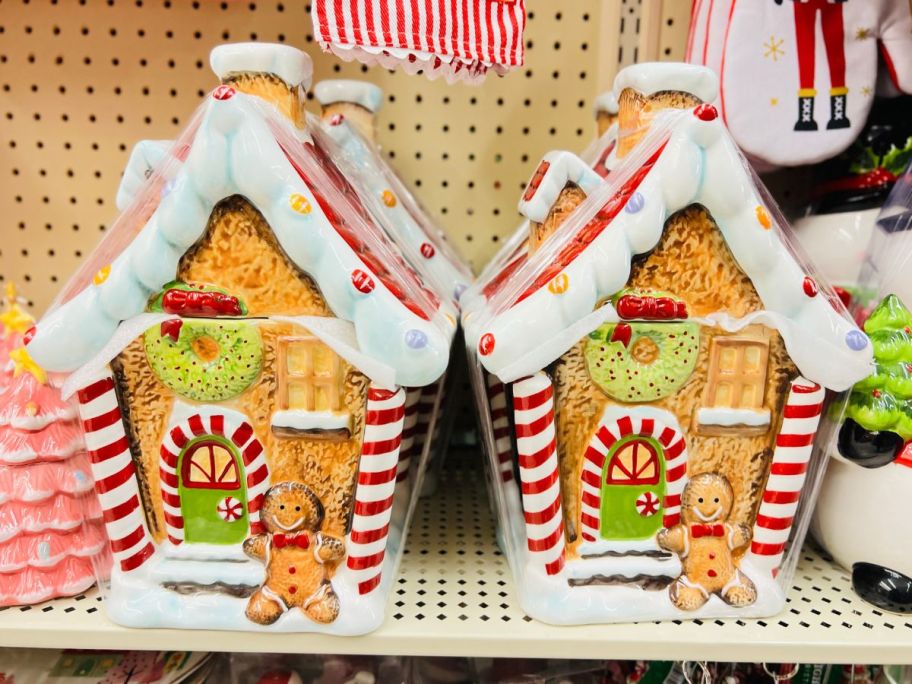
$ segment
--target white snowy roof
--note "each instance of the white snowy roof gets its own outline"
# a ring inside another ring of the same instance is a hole
[[[123,328],[144,311],[149,297],[175,278],[180,257],[203,236],[213,205],[227,197],[241,194],[262,213],[287,257],[316,281],[330,309],[351,327],[351,335],[337,326],[322,335],[338,338],[339,349],[349,349],[346,358],[365,358],[390,371],[382,377],[404,386],[421,386],[436,380],[445,370],[455,326],[455,310],[423,289],[420,280],[374,226],[362,223],[357,214],[334,202],[333,208],[349,222],[346,231],[329,221],[309,183],[315,181],[321,194],[332,199],[333,187],[310,146],[297,137],[300,133],[268,104],[258,98],[221,87],[202,105],[198,128],[181,167],[165,186],[166,192],[140,231],[109,265],[107,277],[91,283],[40,321],[28,350],[38,364],[50,371],[71,372],[111,350],[110,342],[123,321]],[[368,288],[359,277],[369,275]],[[350,246],[355,241],[363,258]],[[162,180],[153,175],[149,183]],[[107,361],[120,350],[114,348]]]
[[[318,82],[314,88],[314,94],[319,103],[324,106],[340,102],[354,103],[363,107],[372,113],[376,113],[381,107],[383,100],[383,92],[381,88],[371,83],[365,81],[341,79],[330,79]]]
[[[717,75],[709,68],[697,65],[675,62],[655,62],[631,65],[618,72],[614,82],[613,92],[617,97],[626,88],[630,88],[646,96],[662,91],[677,91],[689,93],[707,103],[714,101],[719,91],[719,83]]]
[[[280,44],[249,42],[219,45],[210,52],[210,67],[222,81],[232,75],[246,72],[274,74],[291,87],[301,86],[306,90],[310,89],[313,71],[313,64],[310,56],[298,49],[288,45]]]
[[[444,299],[457,301],[472,280],[472,274],[451,249],[395,173],[378,152],[376,146],[363,138],[354,126],[344,120],[328,123],[309,118],[308,123],[315,129],[325,132],[340,149],[342,153],[338,161],[347,175],[354,176],[359,188],[366,191],[364,199],[368,200],[372,211],[395,244],[400,248],[409,262],[436,291]]]
[[[580,187],[587,195],[601,184],[601,179],[585,162],[573,153],[565,151],[550,151],[544,156],[528,185],[525,193],[519,203],[519,212],[531,221],[543,224],[560,193],[569,183]]]
[[[538,250],[494,291],[482,308],[463,313],[467,339],[480,348],[482,365],[507,383],[544,368],[603,322],[620,320],[611,304],[596,305],[627,286],[633,256],[651,251],[660,240],[667,217],[693,204],[703,205],[711,213],[736,260],[755,287],[766,309],[736,320],[722,312],[697,321],[733,332],[756,322],[779,330],[790,356],[805,377],[834,390],[845,389],[870,372],[873,351],[866,336],[818,290],[808,271],[802,267],[774,224],[740,154],[711,107],[704,105],[693,110],[662,113],[645,139]]]
[[[605,112],[611,115],[618,115],[619,107],[617,96],[614,90],[608,90],[595,98],[594,103],[594,108],[596,113]]]
[[[119,211],[125,211],[145,185],[153,170],[163,162],[174,143],[172,140],[142,140],[134,145],[120,182],[116,196],[116,206]]]

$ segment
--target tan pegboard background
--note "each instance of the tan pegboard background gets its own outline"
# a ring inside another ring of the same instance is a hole
[[[188,0],[0,0],[0,279],[14,279],[40,313],[116,216],[113,197],[132,144],[143,138],[174,138],[215,79],[208,66],[208,51],[220,42],[252,40],[285,42],[308,50],[315,61],[315,77],[368,78],[384,88],[387,98],[380,116],[379,140],[394,165],[441,222],[453,244],[477,270],[518,223],[515,203],[539,156],[551,148],[582,149],[594,133],[591,99],[610,84],[618,65],[657,58],[672,59],[682,56],[690,4],[681,0],[527,0],[526,65],[505,78],[489,77],[482,87],[456,86],[343,62],[320,52],[313,42],[308,5],[301,0],[240,1]]]

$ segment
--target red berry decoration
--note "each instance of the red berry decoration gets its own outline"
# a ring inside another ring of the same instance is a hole
[[[852,303],[852,294],[842,287],[834,286],[834,290],[836,294],[842,303],[846,308],[850,307]]]
[[[701,120],[706,122],[714,120],[718,117],[718,111],[713,105],[704,103],[698,106],[694,110],[694,115]]]
[[[364,270],[356,269],[352,272],[351,279],[353,284],[356,289],[362,293],[367,294],[373,291],[375,287],[374,281]]]
[[[818,294],[819,290],[817,283],[810,277],[806,276],[803,282],[803,289],[805,293],[808,297],[814,297]]]
[[[615,326],[610,339],[611,342],[619,342],[626,348],[628,346],[632,336],[632,329],[630,325],[626,323],[620,323]]]
[[[482,356],[486,356],[493,352],[495,345],[495,339],[492,333],[485,333],[480,339],[478,347],[479,352]]]
[[[178,341],[183,322],[179,319],[170,319],[172,320],[163,321],[160,325],[160,333],[162,337],[168,337],[175,343],[179,342]]]
[[[420,248],[420,251],[423,256],[428,259],[432,258],[435,254],[435,250],[433,246],[429,243],[423,243]]]
[[[224,84],[217,87],[213,92],[213,97],[218,100],[222,101],[227,100],[234,96],[236,93],[235,89],[227,85]]]

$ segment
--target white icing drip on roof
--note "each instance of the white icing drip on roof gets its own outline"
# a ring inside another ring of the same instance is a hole
[[[541,223],[545,221],[552,206],[568,183],[574,184],[588,195],[600,185],[601,179],[589,166],[573,153],[560,150],[547,152],[541,161],[550,165],[541,179],[538,187],[530,199],[521,199],[518,206],[519,212],[531,221]]]
[[[651,251],[661,237],[666,219],[675,212],[697,202],[710,211],[734,257],[755,286],[766,310],[733,322],[723,311],[706,321],[728,330],[739,329],[747,319],[779,330],[790,356],[805,377],[833,390],[844,390],[871,372],[872,346],[845,313],[835,309],[823,292],[811,297],[804,292],[805,278],[814,274],[801,266],[775,225],[767,229],[758,221],[758,207],[765,205],[740,154],[719,120],[702,121],[691,110],[662,113],[646,139],[568,219],[490,301],[473,300],[473,308],[463,316],[467,340],[476,349],[483,334],[493,335],[493,350],[479,359],[486,368],[507,383],[540,370],[559,357],[583,335],[614,315],[604,306],[594,312],[597,303],[621,290],[629,280],[632,257]],[[637,196],[560,272],[563,288],[542,286],[517,303],[520,296],[551,263],[557,253],[616,193],[622,184],[652,154],[671,131],[664,151],[636,190]]]
[[[34,359],[49,371],[71,372],[94,357],[114,335],[120,322],[143,312],[149,296],[175,277],[180,257],[202,236],[213,206],[226,197],[242,194],[264,215],[286,255],[314,279],[335,315],[353,323],[359,352],[394,371],[393,382],[407,386],[421,386],[436,380],[446,368],[454,326],[444,314],[455,311],[444,303],[428,321],[413,313],[374,275],[372,291],[362,292],[352,283],[354,270],[370,271],[326,218],[310,187],[302,180],[283,151],[301,144],[291,124],[258,98],[237,92],[227,99],[209,98],[203,106],[200,124],[185,162],[170,182],[170,188],[141,231],[111,264],[110,274],[101,284],[88,286],[63,305],[48,313],[39,323],[28,350]],[[310,208],[307,212],[296,211],[290,198],[298,194]],[[320,188],[330,199],[333,192]],[[389,261],[381,252],[374,257]]]
[[[210,52],[210,65],[214,73],[222,80],[234,74],[247,72],[273,74],[292,87],[302,86],[306,91],[311,87],[313,66],[310,56],[300,50],[289,45],[251,42],[219,45]]]
[[[314,88],[314,94],[319,103],[324,106],[341,102],[357,104],[373,113],[377,112],[383,104],[383,92],[381,88],[369,82],[365,81],[342,79],[330,79],[318,82]]]
[[[618,72],[614,82],[613,92],[618,95],[627,87],[647,96],[662,91],[678,91],[692,94],[704,102],[709,103],[716,99],[719,89],[718,77],[711,69],[702,66],[673,62],[656,62],[631,65]]]
[[[614,90],[608,90],[595,98],[594,103],[594,108],[596,113],[603,112],[613,115],[618,114],[619,108],[617,97]]]

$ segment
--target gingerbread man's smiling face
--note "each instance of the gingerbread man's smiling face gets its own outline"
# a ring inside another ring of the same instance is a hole
[[[265,495],[261,511],[261,519],[270,533],[286,533],[306,530],[315,531],[320,528],[324,515],[323,506],[314,492],[308,486],[295,482],[282,482],[270,488]]]
[[[685,488],[682,497],[682,519],[686,524],[720,522],[727,519],[733,503],[733,493],[730,485],[726,478],[713,473],[703,473],[692,478]]]

